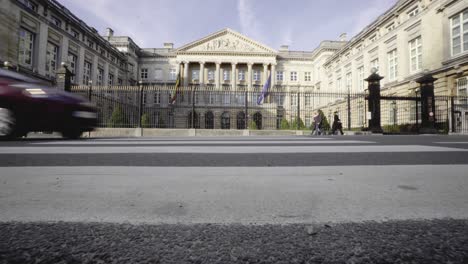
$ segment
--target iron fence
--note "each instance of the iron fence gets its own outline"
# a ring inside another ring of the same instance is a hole
[[[244,129],[259,130],[310,130],[313,126],[313,116],[319,112],[322,116],[324,131],[330,131],[335,113],[340,117],[344,129],[357,131],[366,130],[370,116],[368,109],[367,95],[363,93],[325,93],[321,92],[285,91],[280,87],[273,88],[264,99],[258,102],[262,94],[260,86],[251,90],[239,86],[235,91],[223,86],[220,90],[213,87],[188,87],[178,88],[176,93],[174,86],[75,86],[70,90],[87,98],[98,106],[99,127],[152,128]],[[396,97],[381,101],[381,124],[385,133],[417,133],[421,123],[421,102],[410,97]],[[440,133],[454,132],[468,132],[468,98],[440,96],[435,98],[435,113],[436,127]]]

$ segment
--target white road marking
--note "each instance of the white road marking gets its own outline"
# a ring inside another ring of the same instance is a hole
[[[159,223],[218,223],[267,224],[335,222],[382,221],[393,219],[434,219],[447,218],[468,219],[468,165],[406,165],[402,166],[348,166],[326,167],[281,167],[277,168],[257,167],[209,167],[205,168],[155,167],[6,167],[0,169],[0,221],[45,221]]]
[[[468,142],[435,142],[433,143],[440,144],[468,144]]]
[[[444,147],[440,147],[416,145],[397,145],[385,146],[366,145],[364,146],[130,146],[126,147],[122,146],[106,146],[102,147],[84,146],[66,146],[8,147],[0,147],[0,154],[96,154],[119,153],[222,153],[315,153],[356,153],[369,152],[373,153],[394,152],[468,152],[468,149],[461,149]]]
[[[30,144],[35,145],[94,145],[98,144],[103,145],[147,145],[151,144],[156,145],[165,145],[169,144],[174,145],[199,144],[207,145],[228,144],[249,144],[253,145],[256,144],[260,145],[269,144],[370,144],[376,142],[368,141],[349,140],[343,141],[324,140],[316,141],[303,140],[293,141],[214,141],[216,140],[208,141],[177,141],[170,140],[166,141],[63,141],[41,142],[34,142]]]

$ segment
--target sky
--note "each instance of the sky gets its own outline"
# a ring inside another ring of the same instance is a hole
[[[322,40],[338,40],[341,33],[347,33],[349,39],[356,34],[395,4],[398,0],[57,0],[90,26],[96,28],[103,36],[107,27],[113,28],[115,36],[129,36],[142,48],[161,48],[165,42],[173,43],[177,48],[226,28],[230,28],[254,40],[274,49],[278,49],[282,45],[289,45],[290,50],[311,51],[317,47]]]

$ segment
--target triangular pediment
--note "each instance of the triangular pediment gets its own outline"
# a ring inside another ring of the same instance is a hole
[[[241,34],[230,29],[225,29],[220,31],[201,39],[188,44],[176,50],[180,53],[186,53],[197,52],[208,53],[212,52],[217,53],[263,53],[272,54],[277,53],[277,51],[264,45],[257,42]]]

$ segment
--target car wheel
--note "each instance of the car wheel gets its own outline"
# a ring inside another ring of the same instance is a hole
[[[7,108],[4,108],[0,107],[0,138],[14,138],[16,133],[17,121],[15,115],[13,111]]]
[[[69,139],[76,139],[80,138],[83,132],[82,130],[78,129],[74,128],[76,129],[69,129],[62,131],[62,136]]]

